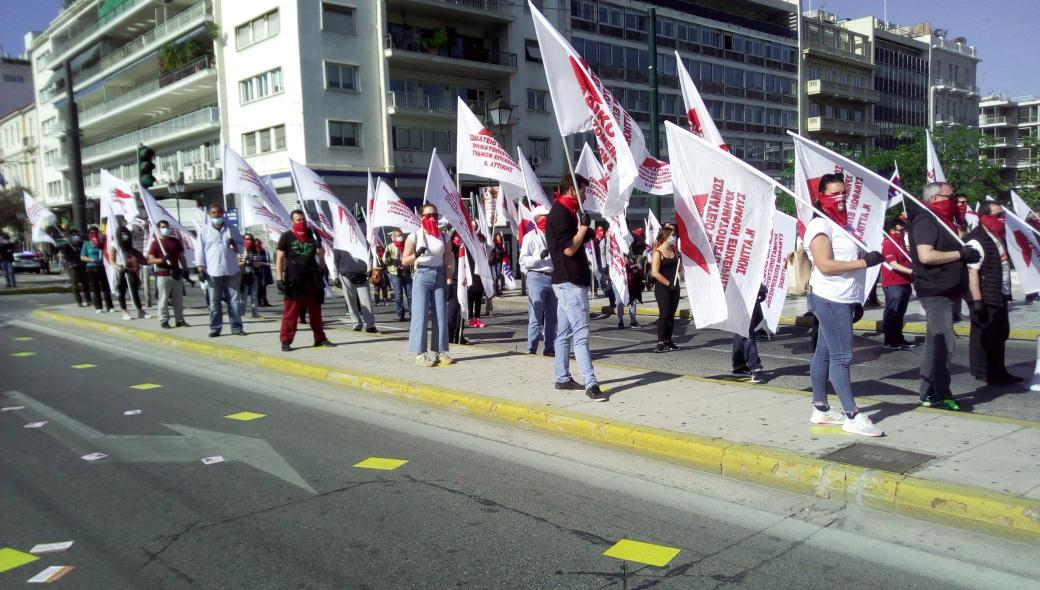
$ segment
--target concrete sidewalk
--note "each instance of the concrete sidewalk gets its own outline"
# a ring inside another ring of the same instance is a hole
[[[552,359],[472,346],[453,349],[457,365],[427,369],[414,366],[414,356],[406,352],[406,333],[400,329],[381,335],[358,333],[335,325],[327,326],[328,337],[341,345],[334,349],[301,348],[285,354],[279,350],[277,318],[247,321],[249,336],[208,338],[204,310],[192,310],[192,328],[160,330],[157,320],[125,322],[113,314],[98,314],[69,305],[36,310],[36,321],[55,322],[80,331],[97,331],[138,339],[285,374],[335,382],[380,393],[405,397],[490,419],[536,428],[669,459],[706,471],[764,484],[1040,542],[1040,423],[951,413],[864,400],[862,408],[886,433],[886,437],[871,439],[844,434],[840,428],[809,425],[810,401],[805,392],[597,364],[597,375],[611,398],[609,403],[590,403],[581,392],[555,392]],[[887,449],[932,455],[905,474],[844,464],[822,456],[856,442],[882,447],[866,453],[880,458]],[[302,325],[296,345],[310,345],[310,332]]]

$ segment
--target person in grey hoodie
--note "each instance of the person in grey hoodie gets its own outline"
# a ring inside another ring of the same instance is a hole
[[[334,249],[333,253],[335,266],[340,278],[340,283],[344,292],[347,310],[353,321],[353,331],[361,331],[363,324],[366,332],[371,333],[377,333],[372,307],[370,288],[368,280],[369,274],[368,264],[365,260],[357,258],[345,250]]]

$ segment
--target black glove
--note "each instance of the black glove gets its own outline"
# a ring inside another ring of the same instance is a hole
[[[415,252],[416,257],[421,256],[422,256],[428,252],[428,248],[424,246],[423,247],[419,247]]]
[[[877,251],[869,251],[864,257],[868,268],[881,264],[885,259],[884,255]]]
[[[988,323],[989,319],[989,310],[982,300],[972,302],[972,322],[978,325],[984,325]]]
[[[765,285],[761,285],[759,291],[757,299],[758,302],[764,302],[768,296],[768,287]]]
[[[962,261],[968,264],[978,263],[982,257],[979,251],[971,246],[965,245],[960,250],[960,256]]]
[[[207,272],[203,269],[204,270],[199,271],[199,278],[201,281],[208,282],[209,280],[209,276]]]
[[[854,305],[853,316],[853,323],[855,323],[862,319],[864,312],[864,308],[862,304],[857,303]]]
[[[276,287],[279,294],[283,294],[284,296],[285,290],[285,284],[283,280],[279,280],[277,281],[276,282]]]
[[[544,259],[548,257],[549,256],[549,252],[547,249],[543,249],[540,253],[539,257],[541,258],[539,259]]]
[[[591,221],[589,214],[583,209],[578,211],[578,222],[579,226],[589,226]]]

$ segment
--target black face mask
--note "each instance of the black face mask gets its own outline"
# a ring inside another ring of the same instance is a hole
[[[120,233],[118,236],[120,242],[130,242],[131,238],[130,234],[124,233]]]
[[[83,240],[80,236],[72,236],[70,240],[71,244],[77,246],[81,245]]]

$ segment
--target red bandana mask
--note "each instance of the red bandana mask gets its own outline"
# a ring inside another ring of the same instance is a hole
[[[605,230],[601,228],[597,228],[595,232],[596,239],[599,240],[603,240],[605,237]]]
[[[957,202],[948,198],[941,201],[933,201],[926,206],[944,223],[952,229],[954,229],[954,223],[957,207]]]
[[[980,223],[991,233],[1002,241],[1006,240],[1006,232],[1005,219],[1003,215],[987,215],[980,215]]]
[[[576,214],[579,208],[578,200],[574,197],[567,194],[560,194],[557,198],[557,202],[564,206],[572,214]]]
[[[432,236],[439,236],[440,232],[439,231],[437,220],[435,217],[423,217],[421,221],[424,231],[428,234]]]
[[[967,202],[957,202],[957,221],[964,224],[966,213],[968,206]]]
[[[89,232],[89,240],[94,247],[98,247],[100,243],[100,239],[97,232]]]
[[[542,216],[537,218],[535,222],[536,227],[544,234],[545,233],[548,219],[547,216]]]
[[[292,231],[294,235],[299,242],[305,242],[307,236],[306,227],[306,221],[300,221],[298,222],[293,222]]]
[[[819,200],[821,209],[833,220],[840,225],[844,227],[848,224],[848,214],[847,209],[838,210],[839,203],[844,203],[845,199],[845,195],[838,195],[834,196],[822,194]]]
[[[454,246],[459,247],[462,243],[461,237],[460,235],[456,233],[452,238],[452,242]]]

